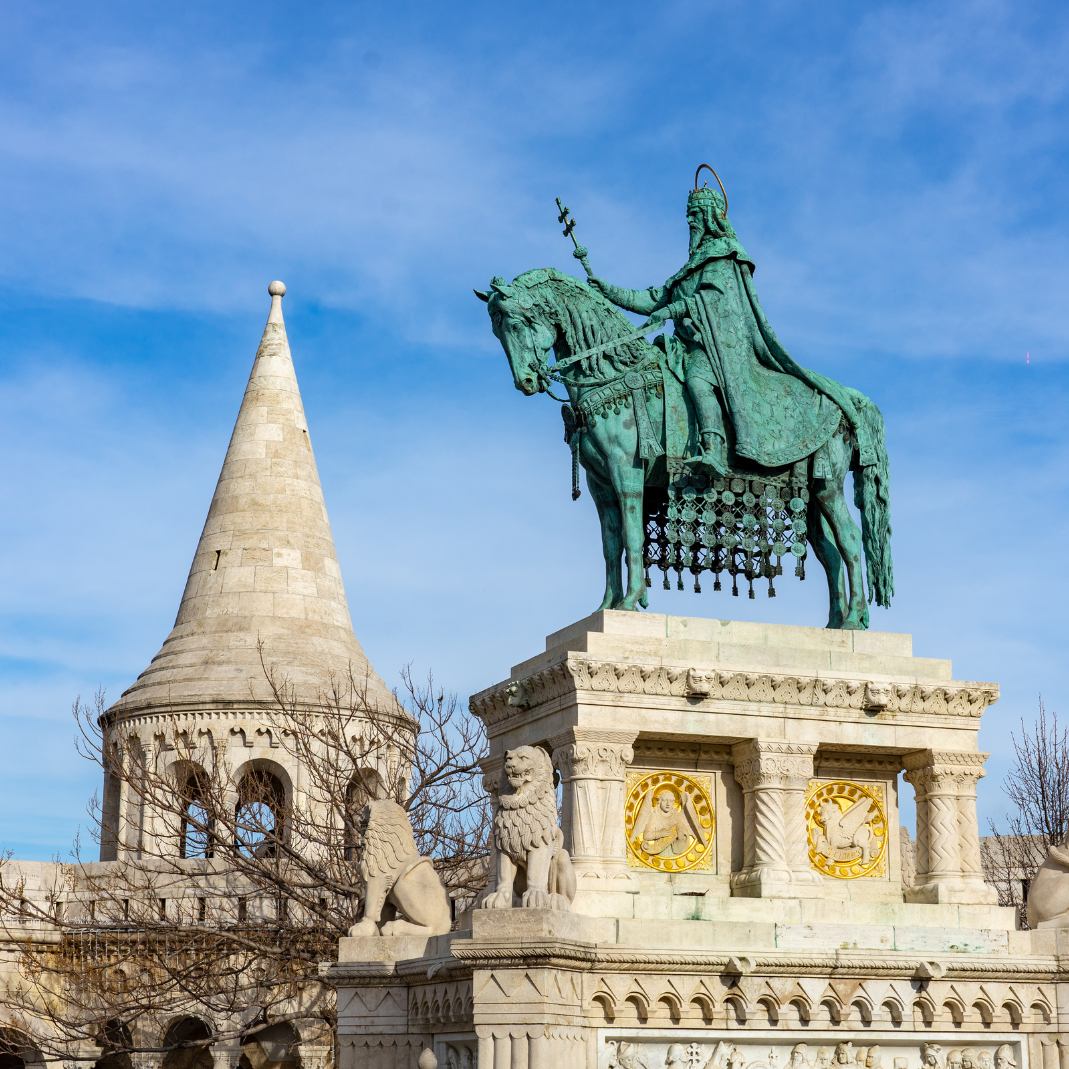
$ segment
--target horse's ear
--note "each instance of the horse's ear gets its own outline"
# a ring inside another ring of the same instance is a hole
[[[490,291],[481,291],[477,289],[472,290],[476,296],[484,302],[488,302],[490,297]]]
[[[495,277],[491,282],[491,286],[493,290],[505,297],[511,296],[507,284],[503,278]]]

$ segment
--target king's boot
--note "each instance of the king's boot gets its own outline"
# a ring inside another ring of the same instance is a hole
[[[727,451],[726,442],[720,435],[713,432],[701,432],[701,444],[702,452],[700,456],[689,458],[685,463],[690,466],[707,468],[720,475],[728,475]]]

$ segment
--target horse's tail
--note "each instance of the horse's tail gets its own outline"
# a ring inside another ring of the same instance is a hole
[[[863,542],[865,553],[870,603],[873,599],[882,607],[889,607],[894,591],[893,567],[890,540],[889,461],[885,446],[885,426],[880,409],[866,397],[864,403],[859,405],[861,418],[867,426],[876,454],[876,464],[860,467],[856,451],[852,467],[854,478],[854,503],[861,513]]]

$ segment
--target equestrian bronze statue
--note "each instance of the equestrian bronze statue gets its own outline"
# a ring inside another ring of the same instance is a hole
[[[887,607],[894,591],[890,546],[889,471],[881,412],[864,394],[797,364],[780,343],[764,315],[753,281],[754,263],[742,247],[727,214],[727,192],[696,185],[686,201],[690,241],[687,263],[662,285],[640,290],[621,289],[594,275],[564,206],[559,216],[588,275],[586,282],[551,268],[527,271],[509,283],[494,277],[489,290],[475,292],[485,302],[519,390],[530,396],[562,384],[567,396],[562,412],[573,461],[573,497],[579,497],[578,467],[582,465],[600,517],[607,583],[601,609],[634,610],[645,605],[651,568],[661,571],[666,590],[673,572],[680,590],[687,572],[700,592],[701,573],[713,573],[715,591],[726,576],[737,596],[739,582],[767,580],[770,597],[786,557],[803,580],[809,546],[826,571],[829,589],[829,628],[864,629],[869,624],[868,601]],[[859,532],[843,494],[847,470],[853,473],[854,501],[863,521]],[[617,308],[648,317],[637,329]],[[670,319],[674,330],[646,341]],[[627,584],[622,583],[621,555],[627,562]],[[867,600],[862,567],[863,547],[868,581]]]

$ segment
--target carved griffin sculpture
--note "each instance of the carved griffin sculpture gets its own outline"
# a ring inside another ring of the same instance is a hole
[[[552,764],[547,753],[539,747],[524,746],[506,752],[502,783],[494,816],[492,837],[495,856],[496,888],[482,900],[482,908],[513,908],[515,892],[522,895],[521,905],[528,908],[547,908],[569,911],[576,891],[576,882],[569,855],[563,847],[563,835],[558,826]]]
[[[366,804],[361,813],[359,827],[361,846],[357,868],[364,890],[364,917],[349,930],[352,937],[419,935],[437,935],[447,933],[451,928],[450,908],[446,891],[430,859],[419,855],[407,814],[402,806],[390,799],[378,799]]]
[[[1029,887],[1026,904],[1028,925],[1033,928],[1048,927],[1069,928],[1069,833],[1059,845],[1051,847],[1048,855],[1033,878]]]

